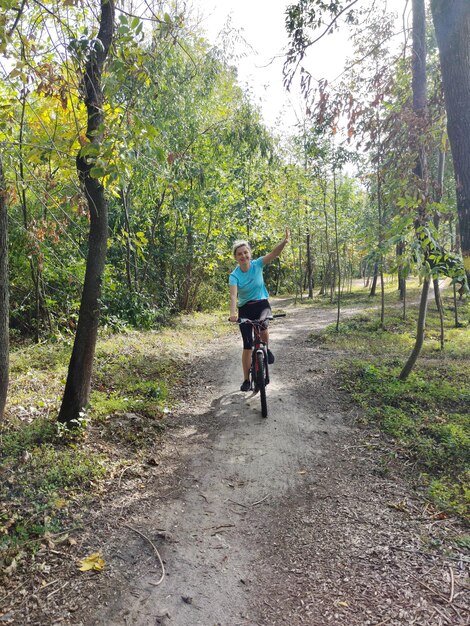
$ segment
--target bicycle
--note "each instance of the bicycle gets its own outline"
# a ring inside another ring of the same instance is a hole
[[[260,392],[261,412],[263,418],[267,418],[268,414],[266,388],[269,383],[269,369],[267,349],[266,344],[262,341],[260,333],[265,327],[265,322],[276,318],[285,317],[285,314],[277,314],[261,320],[250,320],[246,318],[239,318],[238,324],[246,323],[252,326],[254,336],[251,365],[249,373],[250,388],[255,393]]]

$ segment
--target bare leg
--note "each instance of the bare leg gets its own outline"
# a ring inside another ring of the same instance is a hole
[[[252,350],[250,349],[243,349],[242,354],[242,366],[243,368],[244,380],[248,380],[249,378],[249,372],[251,365],[251,360]]]
[[[262,340],[266,345],[266,347],[268,347],[269,337],[269,330],[267,329],[260,331],[260,336]]]

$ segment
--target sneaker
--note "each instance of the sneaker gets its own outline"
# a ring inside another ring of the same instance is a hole
[[[249,380],[244,380],[239,390],[245,392],[250,390],[251,385]]]
[[[274,354],[270,351],[272,350],[267,349],[268,360],[268,364],[273,364],[275,360]]]

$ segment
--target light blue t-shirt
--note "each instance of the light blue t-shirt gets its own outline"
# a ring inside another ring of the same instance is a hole
[[[251,261],[247,272],[243,272],[239,265],[229,276],[229,285],[237,285],[238,305],[240,307],[249,301],[256,300],[260,300],[268,298],[268,292],[264,283],[263,274],[263,256]]]

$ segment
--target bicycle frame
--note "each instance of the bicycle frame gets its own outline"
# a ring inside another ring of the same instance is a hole
[[[263,327],[265,321],[274,319],[273,317],[269,317],[264,320],[251,320],[244,318],[239,318],[239,323],[246,323],[252,326],[254,337],[250,373],[250,377],[251,389],[257,390],[257,384],[258,364],[256,356],[260,352],[263,357],[263,365],[265,373],[264,380],[265,378],[265,384],[269,384],[269,370],[266,344],[261,338],[261,331],[265,329]]]
[[[259,392],[260,396],[262,417],[265,418],[268,416],[268,412],[266,392],[266,385],[269,384],[269,376],[268,355],[266,343],[261,339],[261,332],[266,328],[265,323],[267,320],[271,320],[277,317],[284,317],[286,314],[279,314],[274,316],[270,316],[262,320],[250,320],[246,318],[240,318],[238,321],[239,324],[246,323],[252,327],[254,334],[250,372],[250,387],[255,393]]]

